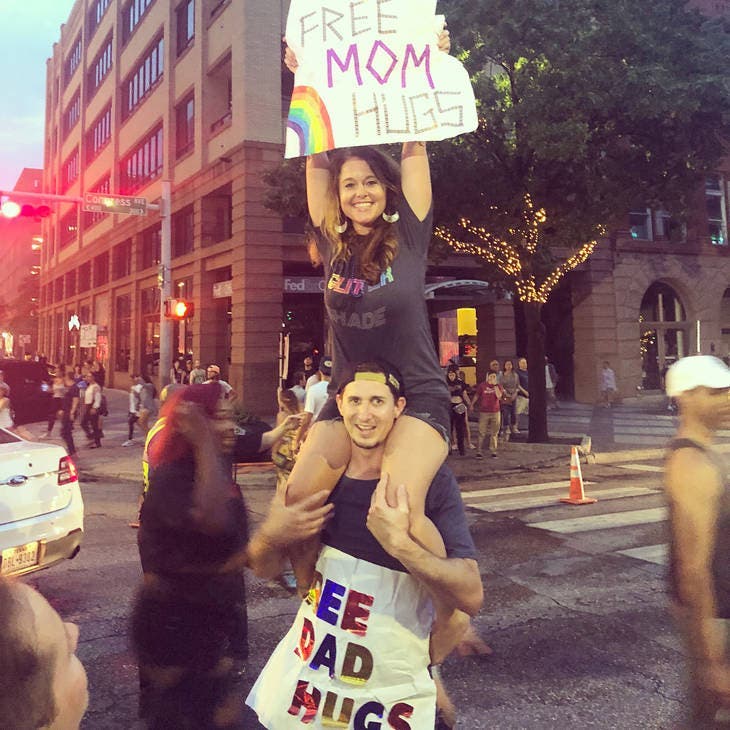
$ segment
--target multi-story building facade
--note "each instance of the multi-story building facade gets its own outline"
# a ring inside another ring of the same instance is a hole
[[[42,246],[41,223],[31,215],[8,219],[0,216],[0,243],[4,277],[2,291],[0,295],[0,356],[22,357],[27,353],[35,353],[38,348],[37,336],[38,280],[40,273],[40,254]],[[39,194],[42,190],[42,169],[24,168],[12,191]],[[14,202],[23,203],[20,198]]]
[[[281,222],[262,207],[261,172],[279,159],[282,134],[280,89],[282,9],[279,3],[251,3],[241,0],[77,0],[48,61],[44,191],[75,197],[91,192],[141,196],[158,203],[163,180],[172,185],[172,281],[174,294],[196,301],[196,317],[175,327],[172,349],[221,366],[223,374],[256,410],[258,398],[272,400],[261,383],[275,383],[283,291]],[[159,272],[161,229],[159,213],[141,217],[83,212],[76,203],[59,204],[43,236],[40,350],[57,363],[97,357],[106,362],[111,384],[126,388],[129,372],[155,366],[159,349]],[[74,314],[80,323],[97,325],[97,347],[81,350],[78,330],[67,327]]]
[[[280,160],[287,89],[282,90],[281,43],[287,4],[232,0],[77,0],[48,63],[44,191],[76,197],[93,192],[141,196],[158,203],[163,180],[172,185],[172,293],[195,301],[196,317],[174,325],[173,349],[219,365],[251,410],[269,414],[274,408],[280,333],[292,332],[292,362],[303,354],[296,347],[325,348],[321,274],[309,264],[300,233],[264,208],[262,173]],[[701,351],[726,355],[730,350],[730,269],[727,224],[729,174],[723,171],[709,178],[694,219],[684,229],[673,225],[669,214],[640,207],[630,213],[627,228],[602,244],[587,264],[569,276],[547,306],[548,352],[561,372],[563,392],[587,403],[596,399],[602,360],[611,361],[624,396],[659,386],[662,369],[676,357],[696,351],[699,330]],[[97,357],[105,361],[111,385],[127,387],[128,373],[145,368],[156,373],[159,346],[159,271],[161,232],[159,213],[141,217],[84,212],[74,204],[58,205],[43,234],[39,351],[58,363]],[[519,355],[523,341],[510,301],[497,300],[484,288],[447,289],[430,302],[434,336],[444,362],[466,340],[477,344],[480,361]],[[82,349],[78,329],[68,329],[75,316],[80,324],[97,324],[97,348]],[[432,272],[443,278],[474,278],[462,257]]]

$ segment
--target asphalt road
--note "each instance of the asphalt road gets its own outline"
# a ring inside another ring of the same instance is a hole
[[[487,599],[475,625],[495,651],[489,658],[449,658],[442,673],[459,710],[459,729],[507,728],[671,728],[679,722],[683,710],[682,661],[678,643],[666,611],[662,564],[623,553],[633,549],[646,558],[665,538],[657,464],[640,464],[638,469],[607,465],[583,466],[587,492],[599,497],[597,504],[579,507],[560,504],[556,499],[568,487],[564,467],[482,483],[464,494],[478,551]],[[81,625],[79,653],[90,677],[91,706],[83,725],[84,729],[136,728],[137,677],[127,638],[127,618],[140,576],[134,531],[126,526],[134,511],[138,485],[129,481],[83,483],[87,511],[85,543],[77,559],[27,578],[47,596],[64,617]],[[249,583],[251,660],[242,684],[242,696],[295,615],[297,604],[282,587],[253,579]],[[260,513],[271,492],[269,475],[249,477],[244,490],[251,510]],[[590,517],[584,528],[562,533],[559,521],[579,522]],[[622,517],[639,512],[638,524],[622,524]]]

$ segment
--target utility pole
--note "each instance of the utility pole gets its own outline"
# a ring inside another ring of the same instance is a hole
[[[160,303],[159,370],[159,382],[160,390],[170,382],[169,371],[172,364],[172,320],[165,317],[165,302],[172,294],[171,267],[171,182],[166,180],[161,183],[160,213],[161,217],[161,252],[159,269]]]

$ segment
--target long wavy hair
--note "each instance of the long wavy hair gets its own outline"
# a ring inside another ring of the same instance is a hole
[[[401,195],[400,168],[391,157],[372,147],[341,148],[330,155],[330,174],[322,230],[332,245],[332,262],[348,260],[356,251],[359,258],[360,273],[368,283],[376,283],[393,261],[398,249],[397,227],[395,223],[387,223],[382,217],[378,218],[372,231],[367,237],[359,236],[354,232],[352,222],[345,217],[340,205],[339,183],[342,167],[349,159],[360,159],[367,163],[378,180],[386,188],[386,203],[385,212],[391,214],[397,210]],[[341,235],[336,228],[347,221],[347,230]]]

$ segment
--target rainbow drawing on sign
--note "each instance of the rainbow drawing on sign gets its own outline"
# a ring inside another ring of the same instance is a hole
[[[309,155],[330,150],[335,147],[331,119],[324,103],[315,89],[307,86],[294,87],[292,96],[287,126],[297,137],[299,141],[299,155]]]

